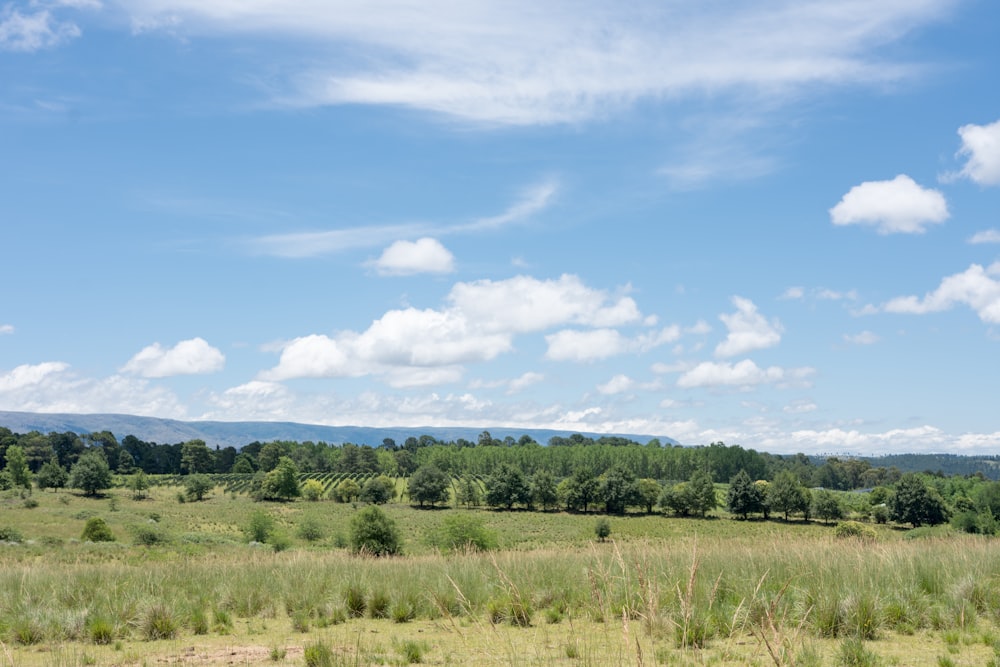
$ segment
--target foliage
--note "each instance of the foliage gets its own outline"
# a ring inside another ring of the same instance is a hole
[[[778,473],[770,485],[768,491],[768,499],[770,510],[774,512],[782,513],[787,521],[791,513],[800,513],[808,515],[812,498],[808,489],[802,485],[798,478],[789,469]]]
[[[301,486],[301,495],[305,500],[313,502],[318,501],[322,496],[325,490],[322,482],[316,479],[306,479]]]
[[[485,481],[486,490],[485,499],[486,504],[491,507],[501,507],[511,510],[515,504],[530,506],[532,495],[528,481],[521,469],[506,463],[498,467]]]
[[[20,531],[15,528],[8,526],[0,526],[0,542],[19,543],[23,541],[23,536]]]
[[[540,507],[544,512],[556,506],[558,502],[558,485],[555,477],[549,470],[539,470],[531,477],[530,486],[530,492],[533,505]]]
[[[820,489],[812,493],[813,498],[812,503],[812,511],[815,516],[826,522],[843,518],[844,514],[843,507],[837,495],[830,491],[825,489]]]
[[[116,539],[111,530],[103,518],[99,517],[89,517],[86,522],[81,536],[81,540],[93,542],[112,542]]]
[[[139,470],[130,476],[127,487],[132,493],[133,499],[138,500],[144,499],[150,486],[149,476],[143,470]]]
[[[112,484],[111,472],[104,455],[100,450],[91,449],[80,456],[70,472],[68,484],[71,488],[82,490],[86,495],[93,496],[106,489],[110,488]]]
[[[8,447],[5,454],[6,458],[6,464],[4,470],[8,474],[12,488],[21,488],[30,491],[32,483],[31,478],[31,474],[24,451],[20,446],[14,445]]]
[[[449,498],[450,478],[436,466],[432,464],[428,464],[417,469],[410,478],[408,482],[408,494],[411,502],[415,502],[422,507],[427,503],[434,505],[440,502],[447,502]]]
[[[402,552],[401,537],[394,521],[390,518],[377,506],[372,505],[361,510],[351,519],[350,528],[350,543],[352,551],[357,554],[380,556],[396,555]]]
[[[263,500],[289,500],[299,496],[301,492],[298,481],[298,470],[293,460],[286,456],[282,456],[274,469],[266,473],[262,481],[260,492]]]
[[[338,483],[331,493],[335,500],[344,503],[352,502],[357,500],[361,492],[361,487],[355,480],[348,478]]]
[[[487,551],[497,548],[497,538],[495,533],[485,528],[481,519],[474,515],[461,513],[450,513],[443,521],[437,535],[432,540],[435,546],[445,551]]]
[[[835,537],[842,539],[854,538],[864,541],[873,541],[878,538],[875,529],[868,525],[855,521],[846,521],[837,524],[834,533]]]
[[[913,473],[904,474],[896,485],[894,493],[888,503],[891,516],[893,520],[902,523],[911,523],[914,528],[924,525],[938,525],[948,520],[948,512],[943,500],[937,490],[927,485],[921,477]]]
[[[377,477],[367,480],[362,487],[359,498],[364,502],[372,504],[384,504],[392,500],[395,494],[395,485],[393,481],[385,475],[378,475]]]
[[[68,482],[69,474],[63,467],[59,465],[58,460],[54,458],[44,463],[39,470],[36,476],[36,484],[40,490],[50,489],[59,489],[65,487]]]
[[[588,511],[591,504],[597,502],[599,482],[590,468],[582,467],[576,469],[570,477],[561,481],[558,487],[560,499],[569,511]]]
[[[730,482],[730,487],[727,493],[727,508],[729,512],[746,520],[751,513],[762,512],[764,508],[762,492],[745,470],[741,470]]]
[[[186,442],[181,445],[181,466],[184,473],[191,474],[214,472],[215,464],[214,457],[211,451],[203,440],[195,439]]]
[[[215,485],[211,478],[207,475],[199,473],[188,475],[184,481],[185,492],[189,500],[201,501],[204,497]]]
[[[610,521],[605,517],[600,517],[595,524],[595,534],[602,543],[611,535],[611,528]]]
[[[646,513],[652,513],[654,506],[658,503],[662,490],[660,485],[655,479],[643,478],[637,481],[640,504],[646,508]]]
[[[615,466],[600,477],[598,492],[605,505],[605,511],[610,514],[623,514],[628,507],[638,505],[642,503],[637,480],[634,474],[629,470],[620,466]]]
[[[251,542],[266,543],[273,532],[275,527],[274,520],[269,514],[261,510],[257,510],[252,513],[249,521],[243,531],[247,541]]]
[[[315,517],[306,516],[300,521],[297,533],[299,537],[309,542],[316,542],[324,538],[324,532],[322,524]]]

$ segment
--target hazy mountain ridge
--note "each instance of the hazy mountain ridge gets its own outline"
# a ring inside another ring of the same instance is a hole
[[[118,414],[55,414],[0,411],[0,425],[18,433],[37,431],[44,433],[59,432],[91,433],[108,430],[120,440],[129,434],[145,441],[168,444],[200,439],[213,447],[241,447],[254,441],[264,442],[278,440],[325,442],[336,445],[347,442],[377,446],[386,438],[393,438],[399,445],[409,436],[430,435],[440,440],[451,441],[461,438],[475,442],[482,430],[488,430],[494,438],[502,439],[508,436],[518,439],[525,434],[545,445],[552,436],[568,436],[579,431],[562,430],[473,427],[377,427],[312,425],[292,422],[248,422],[186,421]],[[664,444],[680,444],[669,437],[631,434],[603,434],[582,432],[586,436],[596,438],[608,435],[616,435],[644,443],[656,437]]]

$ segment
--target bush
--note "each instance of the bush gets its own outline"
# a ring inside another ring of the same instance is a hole
[[[304,651],[304,659],[306,667],[332,667],[333,663],[333,653],[329,646],[320,641],[305,646]]]
[[[443,521],[439,532],[434,541],[434,545],[445,551],[487,551],[497,548],[497,539],[495,534],[484,527],[481,520],[477,517],[458,513],[450,513]]]
[[[274,530],[274,520],[265,512],[259,510],[254,512],[251,516],[249,524],[244,529],[244,534],[248,542],[266,543]]]
[[[19,530],[12,527],[0,527],[0,542],[19,543],[23,541],[23,537]]]
[[[313,517],[306,517],[302,519],[299,525],[297,533],[300,538],[310,542],[315,542],[324,538],[324,532],[321,523]]]
[[[358,512],[351,520],[350,543],[352,551],[357,554],[377,556],[397,555],[402,552],[400,535],[394,521],[390,518],[377,506],[369,506]]]
[[[208,475],[199,473],[188,475],[185,480],[185,491],[189,500],[201,501],[208,492],[215,486],[211,479]]]
[[[82,541],[99,542],[112,542],[116,539],[111,530],[103,518],[99,517],[92,517],[87,520],[81,536]]]
[[[308,501],[317,501],[322,497],[324,490],[323,484],[319,480],[313,479],[308,479],[301,485],[301,494],[304,499]]]
[[[142,635],[148,640],[170,639],[175,637],[178,631],[178,624],[171,610],[161,603],[157,603],[149,608],[143,616],[141,622]]]
[[[856,521],[847,521],[836,524],[835,532],[835,537],[842,539],[846,539],[855,538],[864,541],[875,541],[877,538],[877,534],[874,528]]]
[[[140,525],[133,528],[134,543],[137,545],[148,546],[152,546],[165,543],[168,541],[165,534],[159,529],[151,526]]]
[[[598,519],[595,525],[595,534],[601,542],[604,542],[611,533],[610,521],[606,518],[603,517]]]

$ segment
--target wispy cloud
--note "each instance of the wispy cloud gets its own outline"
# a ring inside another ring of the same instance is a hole
[[[285,102],[299,105],[356,104],[390,105],[422,110],[474,122],[519,125],[574,122],[603,116],[642,100],[731,93],[783,98],[814,86],[877,84],[913,75],[919,67],[887,57],[880,49],[947,13],[955,3],[950,0],[921,0],[872,3],[865,0],[846,0],[833,4],[819,0],[668,4],[651,0],[623,3],[606,0],[537,3],[526,0],[489,0],[458,4],[444,0],[374,0],[364,3],[300,0],[216,3],[187,0],[122,0],[135,25],[188,36],[261,34],[292,38],[312,52],[300,63],[283,63],[290,86]]]
[[[2,324],[0,327],[0,335],[9,334],[13,334],[15,330],[15,326],[8,324]]]
[[[76,38],[83,34],[76,23],[58,19],[49,9],[38,7],[43,3],[31,2],[19,7],[15,4],[7,4],[0,9],[0,51],[7,51],[29,53],[51,48]],[[95,9],[100,7],[99,3],[82,0],[78,2],[58,2],[46,3],[54,7],[65,6],[77,9]]]
[[[507,209],[499,215],[450,224],[419,222],[363,226],[321,231],[300,232],[287,234],[261,236],[247,241],[245,245],[252,253],[288,258],[300,258],[320,256],[354,249],[384,246],[403,240],[483,232],[526,221],[550,205],[558,189],[554,182],[548,181],[528,189]]]
[[[978,232],[968,239],[969,244],[987,244],[1000,243],[1000,230],[994,229],[989,229]]]

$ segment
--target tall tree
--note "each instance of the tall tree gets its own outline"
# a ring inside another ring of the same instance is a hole
[[[616,466],[601,476],[598,493],[605,506],[605,511],[610,514],[623,514],[628,507],[640,504],[642,500],[635,475],[629,470],[622,466]]]
[[[185,442],[181,446],[181,463],[183,472],[187,474],[209,473],[214,472],[215,466],[214,456],[212,452],[204,441],[199,439],[195,439]]]
[[[516,504],[531,505],[531,491],[527,480],[522,471],[518,468],[505,462],[491,475],[485,481],[486,491],[485,500],[487,505],[494,507],[504,507],[509,510]]]
[[[937,490],[927,485],[921,477],[914,473],[908,473],[903,475],[895,487],[895,491],[888,504],[891,516],[894,521],[905,523],[911,523],[915,528],[924,525],[935,525],[943,523],[948,520],[948,512],[944,502]]]
[[[738,515],[745,520],[750,514],[763,511],[763,498],[760,490],[745,470],[741,469],[730,481],[730,486],[727,496],[727,508],[730,513]]]
[[[4,470],[9,476],[12,484],[14,488],[20,488],[29,492],[31,491],[32,483],[32,477],[24,450],[18,445],[9,446],[6,452],[6,464]]]
[[[86,495],[92,496],[100,492],[111,487],[112,481],[110,469],[101,449],[92,448],[81,456],[71,470],[68,486],[82,490]]]
[[[416,502],[422,507],[427,503],[434,505],[440,502],[447,502],[449,498],[450,479],[447,475],[434,465],[426,465],[417,469],[409,479],[408,484],[408,493],[411,502]]]

